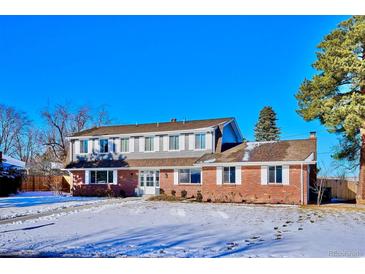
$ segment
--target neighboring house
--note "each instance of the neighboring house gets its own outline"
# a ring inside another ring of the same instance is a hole
[[[311,180],[315,179],[316,159],[316,139],[313,133],[309,139],[271,142],[242,142],[243,137],[234,118],[221,118],[217,119],[186,121],[177,121],[173,118],[170,122],[162,123],[110,126],[94,128],[79,132],[69,137],[70,143],[69,163],[66,167],[73,175],[73,183],[85,194],[91,195],[103,188],[117,192],[122,191],[128,196],[148,194],[155,195],[163,191],[169,195],[174,190],[179,197],[182,190],[186,190],[189,196],[196,196],[199,190],[205,201],[232,201],[237,202],[305,204],[308,200],[308,186]]]
[[[21,170],[25,169],[25,162],[21,161],[6,155],[2,154],[1,150],[0,153],[0,167],[4,169],[21,169]]]

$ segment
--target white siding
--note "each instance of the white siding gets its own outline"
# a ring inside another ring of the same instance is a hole
[[[179,150],[185,150],[185,136],[186,135],[183,134],[179,135]]]
[[[174,171],[174,185],[178,185],[178,171],[176,168]]]
[[[282,168],[282,184],[285,185],[289,185],[289,166],[287,165],[283,165]]]
[[[169,137],[168,135],[164,135],[163,138],[163,151],[168,151],[169,146],[168,141],[169,143]]]
[[[267,185],[268,183],[267,184],[268,178],[267,179],[268,174],[268,167],[266,166],[261,166],[261,185]]]
[[[139,137],[139,150],[140,152],[144,152],[145,148],[145,138],[143,137]]]
[[[89,184],[90,182],[90,172],[91,171],[87,170],[85,172],[85,184]]]
[[[213,145],[212,144],[212,134],[213,133],[210,132],[206,133],[206,149],[212,149]]]
[[[241,177],[241,166],[236,166],[235,171],[236,183],[237,185],[241,185],[241,180],[242,182]]]
[[[129,140],[129,152],[134,152],[135,140],[135,138],[134,137],[130,137]]]
[[[159,136],[155,136],[154,139],[154,151],[159,151],[160,150],[159,145],[159,139],[160,137]]]
[[[195,148],[195,135],[193,134],[189,134],[189,150],[194,150]]]
[[[108,139],[108,153],[112,153],[113,151],[113,144],[114,140],[112,139]]]
[[[216,184],[218,185],[222,185],[222,183],[223,177],[222,179],[223,168],[221,167],[216,167]]]

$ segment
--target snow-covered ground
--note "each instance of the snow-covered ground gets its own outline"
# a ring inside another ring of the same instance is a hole
[[[64,195],[60,195],[53,192],[24,192],[10,197],[4,198],[0,198],[0,220],[5,219],[28,215],[38,213],[42,213],[60,208],[65,208],[69,207],[89,204],[96,203],[105,199],[90,197],[74,197],[66,194]]]
[[[329,257],[334,256],[357,257],[365,257],[365,211],[338,209],[304,209],[294,206],[277,206],[226,204],[150,202],[141,200],[124,200],[111,204],[96,204],[89,208],[30,220],[20,223],[0,225],[0,256],[79,257]]]

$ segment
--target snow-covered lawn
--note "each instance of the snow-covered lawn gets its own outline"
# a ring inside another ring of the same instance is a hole
[[[20,223],[0,225],[0,256],[113,257],[296,257],[365,256],[365,211],[338,209],[304,209],[294,206],[277,206],[226,204],[156,202],[155,202],[141,200],[124,200],[111,204],[96,204],[87,209],[44,217]]]
[[[32,214],[37,213],[41,213],[53,210],[60,208],[65,208],[73,206],[83,205],[88,204],[99,202],[102,198],[86,197],[74,197],[66,194],[64,195],[60,195],[53,192],[24,192],[10,197],[4,198],[0,198],[0,220],[10,218]]]

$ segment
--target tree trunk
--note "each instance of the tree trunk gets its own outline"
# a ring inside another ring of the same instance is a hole
[[[360,164],[359,181],[357,193],[357,203],[365,204],[365,128],[361,128],[360,130],[361,140],[360,159]]]

